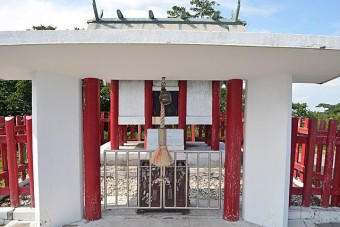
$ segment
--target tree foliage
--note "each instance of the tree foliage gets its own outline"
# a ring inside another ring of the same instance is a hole
[[[312,112],[308,109],[307,103],[292,103],[292,116],[294,117],[298,117],[309,118],[313,117],[313,116]]]
[[[191,0],[190,2],[191,6],[189,10],[182,6],[174,6],[170,9],[172,10],[167,11],[168,17],[172,18],[181,17],[182,14],[185,13],[185,16],[189,18],[205,18],[210,17],[212,16],[214,12],[217,12],[219,14],[218,19],[224,18],[220,16],[220,11],[215,11],[214,9],[215,6],[219,6],[220,4],[215,1],[203,0]]]
[[[338,103],[334,105],[329,104],[325,103],[321,103],[316,106],[316,107],[320,107],[325,109],[321,117],[318,118],[327,119],[335,119],[339,121],[340,121],[340,103]]]
[[[0,81],[0,116],[13,116],[18,115],[31,114],[32,110],[31,111],[32,101],[32,95],[31,88],[32,86],[31,81],[24,80],[18,81],[13,81]]]
[[[33,26],[32,29],[35,30],[56,30],[57,27],[53,27],[49,25],[47,26],[43,25],[39,25],[37,26]]]
[[[100,96],[100,100],[101,104],[100,105],[101,111],[109,112],[110,110],[110,84],[104,84],[102,80],[101,83]]]
[[[296,117],[311,118],[315,118],[327,120],[330,119],[334,119],[340,121],[340,103],[334,105],[325,103],[321,103],[316,106],[316,107],[320,107],[326,109],[323,111],[310,111],[306,103],[293,103],[292,106],[292,116]]]

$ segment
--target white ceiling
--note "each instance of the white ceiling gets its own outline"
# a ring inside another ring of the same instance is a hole
[[[293,82],[316,83],[322,83],[338,77],[340,73],[340,37],[309,36],[274,34],[248,33],[169,31],[122,30],[94,30],[90,31],[62,31],[0,32],[0,79],[31,79],[32,72],[38,71],[81,78],[92,77],[103,79],[146,80],[144,79],[157,80],[164,76],[169,80],[183,79],[188,80],[214,80],[243,79],[265,76],[276,76],[284,74],[293,74]]]

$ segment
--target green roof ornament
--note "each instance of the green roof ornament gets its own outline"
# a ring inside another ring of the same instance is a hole
[[[155,18],[154,14],[152,10],[149,10],[148,14],[150,19],[153,19],[151,20],[155,19]]]
[[[211,17],[213,20],[218,20],[220,16],[220,12],[218,11],[214,11],[214,12]]]
[[[196,24],[217,25],[227,27],[230,25],[237,25],[246,26],[246,21],[239,20],[240,4],[240,0],[238,0],[238,6],[237,4],[236,14],[233,13],[232,18],[230,19],[221,18],[219,11],[214,11],[210,18],[191,18],[185,10],[185,9],[180,12],[178,18],[155,18],[153,10],[148,10],[148,18],[125,18],[121,10],[119,9],[116,11],[118,18],[103,18],[103,9],[99,15],[97,7],[96,0],[92,0],[93,9],[95,18],[86,22],[89,24],[93,23],[104,24],[124,24],[128,23],[139,24],[184,24],[194,25]]]
[[[103,16],[103,11],[102,9],[100,15],[99,16],[96,4],[96,2],[97,1],[93,0],[92,5],[93,5],[93,9],[96,21],[99,21]]]
[[[236,12],[235,21],[238,21],[239,19],[240,5],[240,0],[238,0],[238,3]]]

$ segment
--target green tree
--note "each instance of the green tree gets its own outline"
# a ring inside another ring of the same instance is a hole
[[[53,27],[49,25],[48,26],[42,25],[38,25],[40,26],[33,26],[32,29],[35,30],[56,30],[57,27]]]
[[[334,105],[325,103],[321,103],[316,106],[317,107],[323,108],[325,109],[324,112],[317,112],[318,118],[325,119],[335,119],[340,121],[340,103]]]
[[[227,89],[226,82],[222,81],[221,85],[220,96],[220,112],[226,112],[227,100]],[[243,113],[245,109],[245,102],[246,94],[245,89],[242,89],[242,109]]]
[[[308,109],[308,107],[307,103],[292,103],[292,116],[295,117],[311,118],[315,116],[314,115],[313,112]]]
[[[181,17],[183,13],[184,15],[185,13],[185,17],[194,18],[203,18],[210,17],[215,13],[217,13],[217,19],[219,19],[224,18],[220,16],[220,11],[215,11],[213,7],[221,5],[215,1],[203,0],[191,0],[190,2],[191,6],[189,12],[185,7],[179,6],[174,6],[170,9],[172,10],[167,11],[168,17],[172,18]]]
[[[101,82],[100,99],[101,104],[100,105],[101,111],[109,112],[110,110],[110,83],[104,84],[102,80]]]
[[[18,115],[31,114],[31,107],[32,103],[31,98],[32,100],[31,88],[32,86],[31,81],[23,80],[19,81],[15,81],[9,80],[11,81],[0,81],[0,97],[2,97],[0,100],[0,116],[13,116]]]

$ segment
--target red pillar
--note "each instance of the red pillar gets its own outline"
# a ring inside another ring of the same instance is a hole
[[[240,190],[241,155],[242,129],[242,80],[235,79],[237,80],[231,80],[227,82],[227,108],[226,127],[227,131],[226,138],[225,174],[224,204],[224,219],[231,221],[237,221],[239,218]]]
[[[181,80],[178,83],[179,88],[178,97],[178,128],[184,130],[184,147],[186,147],[187,132],[186,119],[186,115],[187,109],[186,111],[187,103],[187,81]]]
[[[191,141],[194,142],[195,142],[195,138],[196,136],[195,133],[196,135],[195,130],[195,125],[191,125]]]
[[[123,128],[123,146],[124,144],[125,143],[127,142],[127,125],[124,125]]]
[[[144,136],[144,147],[146,150],[147,144],[147,129],[152,128],[152,124],[153,106],[153,90],[152,92],[153,81],[151,80],[146,80],[145,83],[145,117]]]
[[[5,118],[6,130],[6,139],[7,149],[8,169],[9,175],[10,197],[10,203],[11,207],[18,207],[19,205],[19,193],[18,176],[17,155],[16,143],[15,136],[14,125],[15,127],[14,117],[7,117]]]
[[[219,136],[220,128],[220,81],[212,81],[212,118],[211,137],[211,150],[219,150],[219,144],[220,134]]]
[[[133,134],[135,134],[134,125],[130,125],[130,139],[133,140],[135,139],[135,135]]]
[[[198,127],[198,137],[201,138],[202,136],[202,131],[203,127],[204,126],[200,125]]]
[[[138,125],[138,136],[137,140],[140,141],[142,141],[142,126],[140,125]]]
[[[33,153],[32,126],[32,116],[26,116],[26,128],[27,142],[26,147],[27,151],[28,167],[28,171],[30,182],[30,189],[31,203],[31,207],[35,207],[34,187],[33,160]]]
[[[85,78],[84,81],[84,94],[83,123],[83,133],[84,155],[84,179],[85,201],[85,216],[88,221],[97,220],[101,218],[101,200],[100,195],[101,191],[100,184],[100,138],[99,134],[100,126],[100,84],[98,79],[92,78]]]
[[[110,93],[110,135],[111,149],[114,150],[119,149],[119,136],[118,125],[119,105],[119,81],[117,80],[111,80]]]

